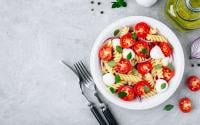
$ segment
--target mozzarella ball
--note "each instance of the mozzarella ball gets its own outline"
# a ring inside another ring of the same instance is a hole
[[[111,73],[107,73],[103,75],[103,80],[104,84],[105,84],[109,86],[115,83],[115,76]]]
[[[150,53],[150,57],[154,59],[158,59],[163,58],[165,57],[162,51],[159,46],[155,46],[151,49]]]
[[[115,38],[113,39],[112,40],[112,44],[114,49],[116,49],[117,46],[120,46],[120,39],[119,38]]]
[[[156,80],[156,82],[155,87],[157,92],[160,93],[161,93],[167,90],[168,88],[168,84],[166,80],[162,79],[160,79]]]
[[[130,60],[134,58],[135,58],[135,54],[133,50],[131,49],[123,49],[123,50],[122,54],[123,58],[127,59],[127,56],[130,52],[132,56],[131,56]]]

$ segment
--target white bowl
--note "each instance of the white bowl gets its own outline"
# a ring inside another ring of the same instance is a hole
[[[130,16],[132,17],[127,17],[119,20],[113,23],[104,29],[98,37],[95,42],[92,49],[90,59],[90,63],[91,73],[98,89],[108,100],[117,105],[124,108],[129,109],[142,110],[151,108],[157,106],[165,101],[175,92],[179,85],[181,81],[183,75],[185,62],[184,61],[184,56],[182,47],[178,39],[174,33],[164,24],[159,21],[152,18],[141,16]],[[116,95],[111,93],[106,87],[102,80],[102,74],[100,68],[100,63],[98,53],[100,47],[106,39],[112,36],[113,36],[114,29],[115,30],[123,26],[128,25],[132,25],[137,23],[143,21],[149,24],[150,26],[155,27],[159,30],[159,32],[165,36],[169,41],[173,47],[174,64],[175,70],[175,75],[170,81],[168,90],[164,93],[158,94],[149,98],[145,99],[141,102],[134,100],[129,102],[119,99]]]

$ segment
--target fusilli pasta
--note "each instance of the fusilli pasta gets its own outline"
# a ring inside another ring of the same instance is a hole
[[[146,38],[148,38],[146,39],[154,42],[167,42],[167,40],[164,36],[158,35],[154,35],[148,34]]]

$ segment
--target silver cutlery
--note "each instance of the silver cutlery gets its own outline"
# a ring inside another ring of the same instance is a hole
[[[97,90],[94,82],[92,77],[90,73],[85,66],[82,61],[80,61],[76,63],[75,62],[74,66],[78,74],[84,82],[83,82],[88,89],[92,92],[97,99],[99,101],[101,110],[103,113],[106,119],[109,124],[110,125],[118,125],[117,121],[116,120],[109,109],[107,105],[106,106],[104,102],[103,104],[103,102],[100,98],[97,92]]]
[[[75,70],[73,68],[63,61],[61,62],[64,64],[69,68],[78,76],[79,80],[79,85],[83,96],[86,98],[87,104],[89,107],[91,111],[97,120],[100,125],[107,125],[106,121],[104,119],[98,110],[96,106],[87,96],[84,91],[84,87],[83,89],[84,85],[84,83],[85,81],[81,78],[79,74],[75,72]]]

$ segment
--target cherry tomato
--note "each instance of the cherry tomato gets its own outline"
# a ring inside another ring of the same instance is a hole
[[[132,37],[131,33],[128,33],[124,35],[120,38],[120,45],[124,48],[131,48],[129,47],[133,46],[134,42],[135,42]]]
[[[144,22],[139,22],[141,23],[137,23],[135,26],[135,30],[138,38],[146,38],[147,34],[149,33],[150,29],[149,25]]]
[[[179,100],[179,107],[182,112],[186,113],[191,111],[192,109],[192,103],[190,99],[186,97],[182,98]]]
[[[191,75],[193,76],[189,76],[187,79],[187,84],[188,88],[192,91],[196,91],[200,90],[200,80],[197,76]]]
[[[133,47],[133,49],[138,56],[147,58],[148,56],[149,58],[150,51],[150,47],[149,49],[148,43],[141,41],[139,41],[135,43]]]
[[[166,57],[170,56],[172,53],[172,48],[170,44],[165,42],[161,42],[159,45],[162,51]]]
[[[165,66],[161,67],[164,69],[162,69],[163,71],[163,75],[165,80],[168,81],[174,76],[174,70],[169,68]]]
[[[134,90],[133,92],[133,87],[132,87],[128,85],[124,85],[126,86],[122,86],[118,89],[118,93],[121,92],[125,92],[126,94],[127,95],[121,98],[121,99],[125,101],[130,101],[134,99],[135,97]]]
[[[151,71],[152,67],[152,65],[150,61],[145,62],[139,63],[138,62],[137,68],[139,73],[144,74],[145,74]]]
[[[134,91],[137,96],[141,96],[146,94],[147,93],[149,92],[145,92],[144,86],[145,88],[145,86],[150,89],[151,88],[148,82],[146,81],[141,81],[137,83],[134,85]]]
[[[112,46],[104,45],[100,48],[99,52],[99,56],[103,61],[107,61],[111,60],[113,56],[112,53],[113,49],[112,51]]]
[[[132,69],[132,63],[131,65],[130,61],[123,59],[119,61],[114,68],[116,72],[120,73],[125,74],[131,71]]]

